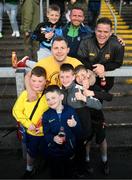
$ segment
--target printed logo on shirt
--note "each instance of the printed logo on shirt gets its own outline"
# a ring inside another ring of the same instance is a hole
[[[95,56],[95,53],[89,53],[89,56]]]
[[[54,121],[56,120],[54,119],[49,119],[49,123],[53,122]]]
[[[108,60],[110,59],[110,54],[105,54],[105,59]]]

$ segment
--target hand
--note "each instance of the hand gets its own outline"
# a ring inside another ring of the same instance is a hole
[[[75,127],[77,123],[75,120],[73,114],[70,120],[69,118],[67,121],[68,126],[71,127]]]
[[[45,38],[48,40],[52,39],[52,38],[54,34],[54,32],[53,31],[45,33]]]
[[[105,75],[105,70],[104,65],[100,64],[95,64],[93,65],[94,69],[93,67],[93,72],[94,72],[100,77],[106,76]]]
[[[36,128],[34,124],[31,124],[28,129],[30,131],[36,131]]]
[[[28,91],[28,101],[31,102],[37,100],[37,93],[31,89]]]
[[[90,90],[84,89],[83,91],[83,95],[87,97],[94,96],[94,92]]]
[[[117,37],[117,38],[119,42],[122,46],[125,46],[125,41],[124,43],[123,39],[118,36]]]
[[[59,137],[59,135],[56,135],[56,137],[55,135],[53,139],[54,141],[55,142],[58,144],[63,144],[64,141],[63,138]]]
[[[82,93],[80,89],[77,90],[79,91],[75,93],[75,98],[78,100],[86,102],[86,98]]]

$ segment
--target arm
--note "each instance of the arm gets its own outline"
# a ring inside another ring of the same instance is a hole
[[[24,106],[24,102],[26,101],[25,98],[25,93],[23,92],[22,91],[21,95],[20,95],[15,103],[15,104],[12,110],[12,113],[16,120],[22,124],[25,128],[29,128],[32,123],[29,118],[26,114],[24,114],[25,107]]]

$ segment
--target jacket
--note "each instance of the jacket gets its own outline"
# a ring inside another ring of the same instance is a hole
[[[56,157],[61,158],[68,158],[73,156],[76,150],[77,143],[79,138],[81,135],[81,129],[79,120],[75,111],[72,107],[65,105],[64,106],[60,119],[59,117],[56,111],[56,110],[49,108],[45,113],[42,119],[43,128],[45,136],[44,137],[46,144],[47,151],[46,152],[48,156]],[[54,136],[58,135],[59,131],[60,131],[60,127],[63,127],[66,135],[66,140],[64,145],[60,145],[53,141]],[[67,123],[67,120],[72,118],[72,114],[77,122],[77,125],[74,127],[69,127]]]
[[[78,85],[74,82],[67,88],[69,89],[66,89],[62,87],[62,88],[64,95],[64,104],[67,104],[76,109],[77,108],[81,108],[86,106],[97,109],[101,109],[102,108],[102,104],[101,103],[98,99],[91,97],[87,97],[87,99],[86,103],[82,101],[78,100],[76,100],[75,95],[76,92],[78,92],[78,89],[83,87]]]
[[[87,68],[92,70],[93,69],[92,66],[93,65],[97,63],[104,65],[105,69],[105,71],[110,71],[114,70],[122,65],[124,56],[124,48],[118,41],[115,36],[111,36],[106,43],[102,48],[100,48],[96,39],[95,34],[93,37],[84,39],[80,44],[78,51],[78,58],[86,67]],[[112,77],[107,77],[106,80],[106,85],[103,89],[108,90],[112,88],[114,83],[114,78]],[[97,81],[98,86],[100,82],[98,78]]]
[[[88,26],[81,24],[78,30],[78,36],[74,37],[70,37],[68,34],[69,29],[71,25],[71,23],[69,23],[65,25],[63,29],[63,36],[67,39],[68,43],[68,47],[70,48],[69,54],[68,55],[72,57],[77,57],[77,53],[81,40],[85,38],[83,37],[89,36],[87,37],[91,36],[92,32],[92,31]]]
[[[45,22],[38,24],[38,25],[32,35],[32,39],[40,42],[40,48],[46,48],[51,49],[53,39],[54,38],[57,36],[62,36],[62,26],[63,26],[61,22],[57,22],[56,24],[52,24],[51,22]],[[44,35],[45,32],[50,32],[53,31],[54,33],[54,34],[53,38],[52,38],[49,40],[46,39]]]

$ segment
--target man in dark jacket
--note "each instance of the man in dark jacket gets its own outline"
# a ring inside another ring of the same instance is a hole
[[[74,7],[71,11],[70,16],[71,22],[67,23],[63,29],[63,36],[67,39],[69,48],[70,48],[69,54],[68,55],[72,57],[77,57],[77,54],[78,48],[82,39],[87,36],[91,36],[92,32],[92,30],[87,26],[83,24],[84,18],[84,12],[82,8],[80,7]]]

